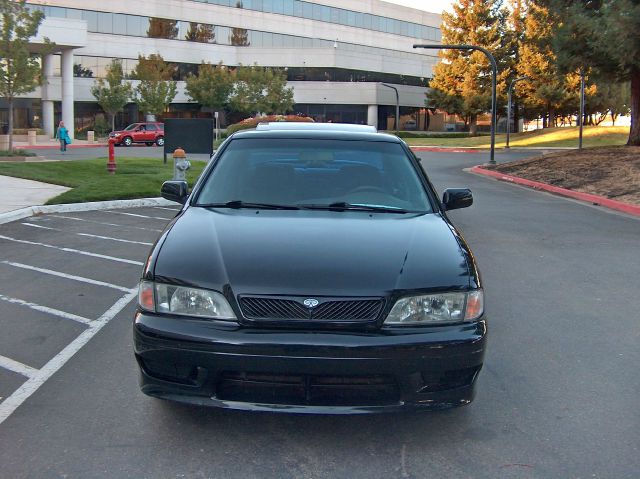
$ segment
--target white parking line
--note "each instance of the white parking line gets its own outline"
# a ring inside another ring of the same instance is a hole
[[[4,239],[6,240],[24,244],[35,245],[49,248],[67,252],[89,256],[114,261],[141,266],[145,263],[142,262],[121,258],[89,252],[70,248],[56,246],[48,244],[23,240],[18,239],[2,235],[0,235],[0,239]]]
[[[171,218],[159,217],[143,215],[130,213],[116,211],[112,211],[106,210],[103,212],[108,213],[115,214],[124,215],[142,218],[160,220],[167,221],[171,220]]]
[[[19,305],[27,307],[31,309],[78,322],[84,324],[90,324],[91,320],[87,318],[48,307],[26,301],[16,298],[8,297],[0,294],[0,300]]]
[[[80,236],[89,237],[98,239],[107,240],[126,243],[132,244],[136,244],[148,246],[152,246],[153,243],[136,241],[97,235],[85,233],[71,233]],[[43,229],[56,231],[65,233],[69,233],[62,229],[43,226],[25,222],[23,222],[20,224],[27,226]]]
[[[110,288],[127,292],[131,289],[120,286],[100,281],[84,277],[72,275],[39,267],[3,260],[1,263],[15,267],[34,271],[76,281]]]
[[[107,310],[101,317],[91,323],[89,327],[44,366],[0,404],[0,425],[27,399],[36,391],[89,341],[94,336],[112,319],[128,305],[137,295],[137,290],[132,289]]]
[[[123,228],[129,228],[147,231],[160,232],[164,230],[135,226],[123,225],[86,219],[84,218],[79,218],[71,216],[57,215],[52,214],[46,216],[77,221],[81,221],[108,226],[111,226]]]
[[[0,367],[29,378],[33,377],[39,371],[36,369],[31,367],[6,357],[0,355]]]

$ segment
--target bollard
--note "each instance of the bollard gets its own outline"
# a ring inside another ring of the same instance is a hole
[[[174,172],[173,181],[186,181],[186,172],[191,166],[189,161],[187,160],[185,151],[179,147],[173,152],[174,166]]]
[[[37,130],[31,129],[30,128],[27,132],[27,141],[29,146],[31,146],[36,145],[37,141]]]
[[[115,159],[115,138],[109,138],[108,143],[108,156],[107,171],[111,174],[115,174],[117,167]]]
[[[91,130],[87,131],[87,141],[90,145],[91,144],[95,142],[95,132]]]

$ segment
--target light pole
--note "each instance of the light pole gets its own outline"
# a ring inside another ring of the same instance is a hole
[[[385,83],[381,83],[381,85],[392,89],[395,91],[396,99],[396,103],[395,124],[395,130],[397,134],[399,130],[399,96],[398,89],[395,87],[391,85]]]
[[[488,50],[482,47],[471,45],[430,45],[414,44],[412,48],[439,49],[447,49],[476,51],[480,51],[485,54],[491,63],[492,71],[492,106],[491,135],[490,164],[495,164],[495,130],[497,118],[497,65],[495,58]]]
[[[580,72],[581,83],[580,84],[580,99],[579,122],[579,149],[582,149],[583,137],[583,130],[584,108],[585,84],[584,73],[584,69],[581,69]]]
[[[522,80],[528,79],[527,75],[513,79],[511,82],[508,91],[508,98],[507,121],[506,143],[505,147],[506,149],[510,148],[509,143],[510,137],[511,123],[512,95],[513,88],[515,83]]]

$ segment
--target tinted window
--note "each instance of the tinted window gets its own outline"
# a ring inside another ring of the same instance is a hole
[[[400,144],[394,143],[361,141],[300,139],[234,139],[226,148],[203,186],[197,200],[198,204],[224,203],[238,200],[249,202],[295,205],[307,204],[326,205],[336,202],[386,206],[415,211],[427,212],[432,210],[426,192],[412,163]]]
[[[156,125],[152,124],[147,124],[146,126],[146,130],[151,131],[155,131],[157,130]]]

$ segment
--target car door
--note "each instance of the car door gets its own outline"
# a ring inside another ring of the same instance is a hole
[[[154,142],[155,140],[157,129],[156,125],[152,124],[147,124],[146,126],[146,130],[145,141],[148,142]]]

